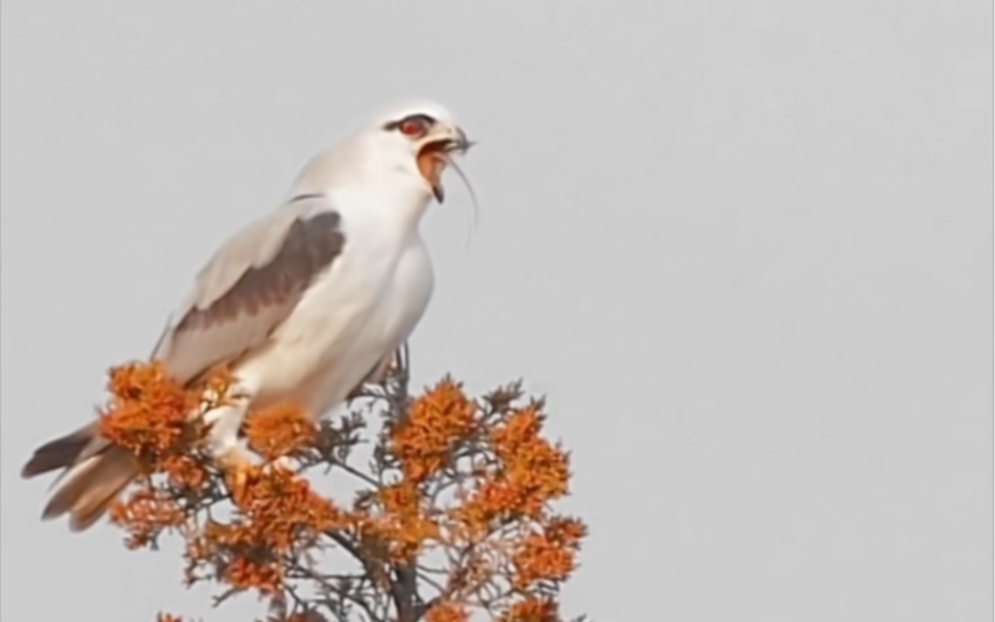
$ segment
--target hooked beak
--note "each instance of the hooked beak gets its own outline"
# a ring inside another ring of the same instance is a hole
[[[443,203],[445,195],[441,183],[441,177],[446,165],[451,163],[451,154],[455,153],[464,154],[475,142],[468,140],[464,131],[458,127],[440,124],[427,136],[423,140],[417,156],[417,163],[420,172],[431,188],[434,196],[439,203]]]

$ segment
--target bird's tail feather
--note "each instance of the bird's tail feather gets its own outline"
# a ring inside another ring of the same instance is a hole
[[[21,475],[25,478],[30,478],[60,468],[66,468],[78,462],[87,447],[96,440],[96,425],[91,423],[86,426],[47,443],[36,449],[33,456],[23,468]]]
[[[58,479],[66,479],[49,501],[42,514],[43,519],[49,519],[70,513],[70,528],[74,531],[84,531],[102,516],[121,490],[139,473],[138,465],[132,454],[100,437],[95,424],[90,424],[39,447],[22,470],[22,476],[28,478],[60,468],[65,469]]]

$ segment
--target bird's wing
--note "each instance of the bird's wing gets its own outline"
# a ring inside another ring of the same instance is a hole
[[[339,215],[325,196],[312,195],[297,198],[248,226],[224,243],[198,275],[193,288],[186,300],[172,316],[152,355],[153,359],[162,361],[167,369],[181,382],[187,382],[217,364],[225,362],[262,343],[274,329],[288,316],[316,276],[328,268],[342,251],[345,241]]]

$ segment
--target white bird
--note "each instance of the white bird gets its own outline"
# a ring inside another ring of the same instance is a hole
[[[441,203],[444,197],[440,178],[453,152],[464,153],[471,144],[450,113],[438,104],[427,103],[382,116],[337,147],[319,153],[304,168],[283,205],[226,240],[198,275],[189,296],[171,317],[151,356],[181,382],[191,382],[217,364],[228,364],[243,399],[208,413],[204,418],[213,424],[209,440],[214,456],[238,456],[238,431],[248,411],[286,400],[296,403],[315,420],[342,402],[364,381],[379,379],[423,315],[435,283],[429,256],[419,232],[419,223],[433,196]],[[21,472],[25,478],[63,467],[65,481],[43,510],[45,520],[69,513],[71,530],[80,531],[92,525],[138,472],[133,455],[97,435],[96,421],[40,447]]]

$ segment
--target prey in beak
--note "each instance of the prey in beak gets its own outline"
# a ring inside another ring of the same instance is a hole
[[[401,165],[412,173],[420,176],[426,190],[430,192],[440,204],[444,201],[445,193],[441,183],[441,177],[447,166],[451,167],[466,186],[470,196],[475,225],[479,208],[477,198],[472,185],[460,166],[455,154],[465,154],[475,143],[467,138],[466,134],[445,110],[433,105],[413,106],[406,112],[397,112],[378,121],[382,131],[395,135],[400,135],[404,140],[405,156],[412,155],[414,161],[406,160]]]
[[[445,195],[441,182],[441,176],[447,165],[455,165],[452,159],[452,154],[464,154],[474,143],[468,140],[464,132],[458,128],[446,128],[435,136],[429,135],[419,150],[416,159],[420,173],[430,185],[434,196],[439,203],[443,203]]]
[[[400,118],[388,121],[382,127],[383,131],[399,133],[411,141],[418,171],[429,186],[436,199],[442,204],[444,198],[444,192],[441,183],[441,176],[447,165],[451,165],[466,179],[452,158],[453,153],[464,154],[474,143],[468,140],[464,131],[451,121],[440,121],[425,112],[412,112]]]

